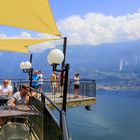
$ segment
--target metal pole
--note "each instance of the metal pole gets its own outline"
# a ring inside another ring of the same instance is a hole
[[[64,59],[62,63],[62,67],[60,68],[63,68],[65,64],[66,55],[66,51],[67,41],[67,37],[64,37],[64,41],[63,48]]]
[[[64,37],[64,41],[63,48],[64,59],[62,63],[61,69],[65,66],[66,52],[67,41],[67,37]],[[64,78],[63,79],[64,75],[64,71],[61,71],[60,86],[61,84],[63,90],[63,86],[64,80],[63,82]],[[61,94],[61,96],[62,96],[62,95]]]
[[[62,80],[64,80],[63,76],[64,78],[64,71],[61,72],[61,79],[60,83],[63,87],[63,82],[64,84],[64,89],[62,86],[63,92],[63,99],[62,108],[64,111],[65,113],[66,111],[66,106],[67,94],[68,80],[69,65],[70,64],[66,64],[65,71],[65,81]],[[64,56],[64,60],[63,60],[61,69],[65,66],[66,52],[67,41],[67,37],[64,37],[63,52]]]
[[[30,77],[29,78],[30,82],[29,86],[32,87],[32,78],[33,72],[33,68],[30,68],[29,73],[30,73]]]
[[[32,54],[30,54],[30,62],[32,65]],[[31,73],[31,69],[28,74],[28,75],[30,81]]]
[[[32,65],[32,54],[30,54],[30,62]]]
[[[33,68],[30,68],[28,75],[29,73],[29,79],[30,83],[29,86],[32,87],[32,78],[33,72]],[[32,54],[30,54],[30,62],[32,65]],[[30,91],[31,93],[31,88]]]
[[[67,96],[68,82],[69,68],[69,64],[66,64],[65,67],[64,72],[65,70],[65,80],[64,84],[63,97],[62,110],[63,108],[64,112],[66,112],[66,108]]]

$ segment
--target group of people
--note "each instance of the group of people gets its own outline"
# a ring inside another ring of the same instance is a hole
[[[14,103],[18,103],[16,104],[23,103],[21,104],[25,103],[28,103],[28,99],[29,100],[27,96],[29,91],[29,86],[27,85],[22,85],[22,86],[21,90],[13,94],[13,87],[10,85],[8,80],[4,80],[2,85],[0,85],[0,95],[7,95],[11,96],[10,101],[11,104],[14,105]],[[60,90],[60,97],[64,96],[63,95],[63,90],[64,82],[65,78],[63,74],[63,79],[61,74],[59,75],[59,79],[57,76],[55,72],[53,72],[50,79],[51,79],[52,89],[52,93],[55,94],[58,89],[56,88],[58,88],[58,84],[59,84]],[[41,88],[42,88],[43,82],[43,76],[41,72],[42,71],[35,71],[33,77],[34,80],[36,80],[38,81],[34,81],[32,86],[36,87],[35,88],[39,85],[42,85],[38,87]],[[80,78],[79,73],[75,73],[74,76],[73,81],[74,79],[74,98],[79,98],[78,93],[79,95],[79,90]],[[40,78],[40,82],[39,80]]]
[[[11,85],[10,85],[8,80],[4,80],[2,85],[0,85],[0,95],[7,96],[9,96],[7,100],[6,105],[9,108],[7,109],[12,109],[16,107],[16,105],[28,105],[29,103],[29,96],[36,96],[36,93],[32,92],[29,92],[29,85],[23,84],[20,90],[21,91],[18,91],[14,93],[13,94],[13,89]],[[4,125],[5,121],[5,118],[1,117],[0,120],[0,126]],[[3,106],[2,104],[1,106]]]
[[[60,98],[64,97],[63,96],[63,86],[65,78],[64,73],[63,76],[63,81],[61,81],[62,74],[61,72],[59,76],[54,70],[50,77],[51,84],[52,88],[52,93],[54,96],[56,92],[60,89]],[[41,71],[39,70],[40,71],[35,70],[32,77],[32,87],[36,89],[37,89],[42,92],[43,84],[43,75]]]
[[[63,94],[63,90],[65,78],[64,72],[62,77],[62,71],[59,76],[57,74],[54,70],[53,73],[51,75],[50,79],[52,87],[52,94],[55,94],[58,90],[59,88],[60,90],[60,98],[62,98]]]
[[[64,97],[63,96],[64,85],[65,79],[65,73],[60,72],[59,76],[55,71],[53,71],[50,77],[51,84],[52,88],[52,94],[55,95],[55,94],[59,89],[60,93],[60,98]],[[38,90],[42,91],[43,81],[43,75],[41,71],[39,70],[40,71],[35,70],[33,75],[32,78],[33,82],[32,80],[32,87],[36,89],[40,89]],[[78,72],[76,73],[75,73],[73,78],[74,82],[74,98],[79,98],[78,94],[79,94],[80,76]]]
[[[0,95],[5,94],[3,95],[8,95],[12,97],[11,100],[12,98],[12,104],[16,102],[17,103],[22,103],[26,101],[26,103],[28,99],[27,94],[29,91],[29,86],[27,85],[22,85],[22,86],[21,90],[13,94],[13,87],[10,85],[8,80],[4,80],[2,85],[0,85]],[[60,96],[61,98],[63,94],[63,90],[64,82],[65,78],[63,74],[63,81],[61,81],[62,76],[60,73],[59,78],[58,78],[55,72],[53,72],[50,79],[51,79],[52,90],[52,94],[55,94],[58,89],[58,85],[60,88]],[[31,86],[35,86],[33,87],[37,88],[39,84],[40,85],[39,88],[42,88],[43,82],[43,76],[41,72],[39,71],[35,71],[33,76],[33,80],[36,80],[34,81],[33,81],[33,85]],[[78,98],[79,90],[80,78],[79,73],[75,73],[74,76],[74,98]],[[41,79],[40,81],[38,80]]]
[[[43,75],[40,69],[39,71],[35,70],[32,77],[32,87],[36,89],[39,89],[39,91],[42,91],[43,81]]]
[[[29,102],[29,97],[28,97],[29,95],[32,96],[34,94],[35,96],[35,93],[33,93],[33,92],[29,94],[29,90],[29,85],[25,84],[23,84],[20,90],[21,91],[18,91],[14,93],[13,92],[13,87],[10,85],[8,80],[4,80],[2,85],[0,85],[0,95],[4,95],[9,97],[8,103],[10,103],[8,104],[14,107],[16,104],[28,104]]]
[[[59,87],[60,89],[60,97],[64,96],[63,95],[63,91],[65,79],[65,74],[60,73],[59,78],[57,75],[55,71],[54,70],[52,74],[51,75],[51,79],[50,77],[52,88],[52,94],[55,94],[57,91]],[[79,73],[75,73],[73,78],[74,82],[74,98],[79,98],[78,93],[79,95],[79,89],[80,81],[80,77]]]

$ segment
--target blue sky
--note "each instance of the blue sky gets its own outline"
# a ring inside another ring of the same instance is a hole
[[[125,15],[129,13],[133,13],[137,11],[140,7],[140,0],[49,0],[56,20],[57,21],[59,20],[75,14],[83,16],[88,13],[91,12],[99,13],[103,13],[106,15],[111,15],[116,16],[121,15]]]
[[[62,19],[66,18],[72,15],[78,15],[83,16],[88,13],[91,12],[99,13],[103,13],[106,15],[112,15],[114,16],[125,15],[127,14],[136,12],[140,7],[140,0],[49,0],[49,2],[51,6],[53,13],[54,16],[57,23],[60,19]],[[2,27],[0,31],[2,32],[3,31],[8,29],[10,29],[6,27]],[[11,33],[16,29],[12,28],[11,31]]]
[[[122,42],[127,41],[140,40],[140,0],[49,0],[51,8],[59,30],[62,35],[63,36],[67,36],[68,38],[68,43],[71,45],[89,45],[94,46],[99,44],[110,43]],[[46,35],[39,34],[29,31],[8,27],[0,26],[0,37],[5,36],[11,37],[15,36],[24,37],[42,37]],[[47,46],[45,42],[42,48]],[[50,43],[48,46],[52,46]]]

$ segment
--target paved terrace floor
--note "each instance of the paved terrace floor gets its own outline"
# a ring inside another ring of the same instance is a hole
[[[69,108],[81,106],[89,106],[96,103],[96,97],[89,97],[87,96],[79,95],[79,98],[74,98],[74,95],[72,94],[68,94],[67,97],[67,108]],[[62,102],[63,98],[60,98],[60,93],[57,92],[54,96],[52,93],[45,93],[47,96],[59,106],[61,107],[62,106]],[[46,100],[46,104],[47,104],[49,108],[53,109],[52,105]]]

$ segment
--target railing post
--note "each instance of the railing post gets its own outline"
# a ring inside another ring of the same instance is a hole
[[[69,140],[68,130],[67,125],[65,113],[63,110],[61,110],[60,115],[60,126],[62,133],[62,140]]]
[[[28,75],[30,81],[31,75],[31,71],[30,69]],[[30,54],[30,62],[32,65],[32,54]]]
[[[46,118],[44,117],[46,117],[45,104],[45,97],[42,93],[41,95],[41,99],[43,106],[43,130],[42,128],[43,132],[43,140],[45,140],[46,134],[45,136],[46,131],[45,133],[46,130],[45,123]]]
[[[64,111],[65,112],[66,112],[66,108],[67,96],[68,82],[69,66],[69,64],[66,64],[65,67],[65,80],[64,84],[63,97],[63,101],[62,108]]]
[[[33,68],[30,68],[29,72],[30,74],[29,73],[30,78],[29,76],[30,84],[29,84],[31,88],[32,86],[32,78],[33,72]]]
[[[94,97],[96,97],[96,83],[94,79]]]

